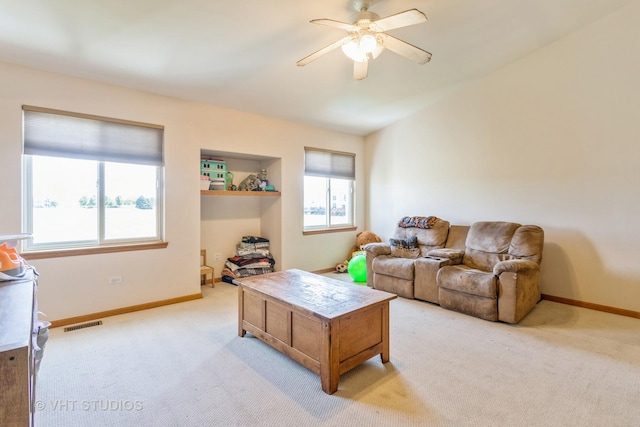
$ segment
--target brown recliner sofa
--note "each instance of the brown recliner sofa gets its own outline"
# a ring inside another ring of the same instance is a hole
[[[439,220],[432,228],[424,229],[397,226],[394,232],[394,239],[404,239],[416,235],[420,248],[420,254],[415,258],[406,258],[392,254],[392,246],[387,243],[375,243],[366,246],[367,271],[368,285],[407,298],[414,298],[438,304],[446,308],[489,320],[517,323],[536,305],[540,298],[540,266],[544,236],[543,230],[539,226],[502,222],[478,222],[468,226],[450,225],[446,220]]]
[[[540,299],[540,269],[544,240],[544,232],[539,226],[518,224],[509,222],[476,222],[470,226],[463,254],[447,254],[441,251],[431,251],[427,255],[447,257],[451,262],[439,269],[436,279],[439,289],[439,303],[443,307],[468,314],[488,320],[516,323],[531,311]]]
[[[450,259],[445,258],[427,257],[429,251],[436,249],[444,249],[444,253],[457,249],[463,249],[468,226],[456,226],[443,219],[437,219],[428,229],[416,226],[407,226],[402,221],[406,219],[429,218],[435,217],[405,217],[399,221],[394,231],[393,239],[404,239],[416,237],[419,253],[415,257],[401,256],[392,253],[392,246],[388,242],[368,244],[365,248],[368,284],[372,287],[399,295],[406,298],[414,298],[439,304],[436,276],[437,272],[441,266],[451,263]]]

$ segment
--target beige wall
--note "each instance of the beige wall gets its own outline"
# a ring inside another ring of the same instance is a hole
[[[39,260],[32,261],[40,273],[39,306],[49,321],[199,293],[199,252],[202,237],[209,251],[221,251],[225,258],[232,255],[237,241],[245,234],[273,233],[278,249],[277,267],[315,270],[330,267],[339,261],[355,239],[355,232],[302,237],[302,186],[304,146],[314,146],[356,153],[359,187],[358,202],[364,205],[364,138],[206,105],[153,95],[127,89],[11,65],[0,63],[0,152],[2,179],[0,205],[0,234],[17,233],[21,226],[21,106],[25,104],[165,125],[166,239],[169,243],[167,249]],[[233,201],[210,198],[202,201],[199,191],[199,162],[201,149],[254,154],[281,159],[279,175],[281,199],[268,202],[245,199]],[[125,281],[120,285],[107,285],[108,276],[122,275]],[[358,224],[364,224],[364,211],[358,212]],[[267,204],[256,211],[256,204]]]
[[[640,249],[640,200],[638,191],[640,163],[640,56],[637,51],[640,40],[640,1],[635,3],[466,87],[426,109],[367,138],[368,197],[367,224],[374,231],[388,239],[395,222],[404,215],[435,215],[459,224],[468,224],[478,220],[501,220],[541,225],[546,233],[542,286],[545,294],[632,310],[640,311],[640,264],[637,259]]]
[[[436,215],[462,225],[478,220],[507,220],[541,225],[547,233],[543,267],[543,293],[640,311],[640,266],[634,258],[640,251],[640,202],[636,196],[640,153],[637,142],[640,131],[640,82],[640,57],[636,54],[639,32],[640,6],[637,2],[465,88],[417,114],[365,139],[292,123],[0,63],[0,167],[3,181],[0,193],[0,233],[14,233],[21,228],[21,105],[27,104],[165,125],[167,249],[33,261],[41,274],[39,296],[41,310],[53,320],[199,293],[198,254],[202,241],[209,251],[220,251],[227,257],[241,235],[270,233],[279,246],[278,268],[322,269],[336,264],[353,244],[355,232],[302,237],[302,197],[303,147],[307,145],[357,153],[357,224],[388,238],[395,220],[404,215]],[[280,158],[280,198],[276,201],[201,199],[198,189],[198,163],[201,149],[226,151]],[[108,276],[123,275],[123,285],[107,285]]]

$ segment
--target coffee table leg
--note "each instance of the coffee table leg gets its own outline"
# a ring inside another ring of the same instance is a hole
[[[386,363],[390,360],[389,329],[389,304],[387,301],[382,308],[382,348],[381,359],[382,363]]]
[[[339,367],[338,334],[337,327],[337,323],[333,323],[329,321],[324,321],[322,326],[323,328],[322,347],[320,359],[320,373],[322,389],[326,394],[333,394],[338,390],[339,374],[340,365]]]

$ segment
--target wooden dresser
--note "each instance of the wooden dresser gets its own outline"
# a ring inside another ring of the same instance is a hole
[[[33,405],[35,390],[35,354],[32,342],[35,336],[34,331],[37,326],[37,305],[36,298],[37,286],[33,270],[29,269],[26,276],[19,280],[0,282],[0,424],[5,427],[14,426],[33,426]]]

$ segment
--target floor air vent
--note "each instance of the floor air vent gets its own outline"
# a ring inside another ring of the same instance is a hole
[[[102,321],[95,321],[93,322],[89,322],[72,326],[64,328],[64,332],[74,331],[75,330],[102,325]]]

